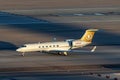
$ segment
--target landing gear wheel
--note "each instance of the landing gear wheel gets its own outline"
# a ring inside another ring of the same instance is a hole
[[[58,52],[58,55],[62,55],[62,52]]]
[[[24,53],[22,53],[22,56],[24,56]]]
[[[68,55],[67,52],[64,52],[64,56],[67,56]]]

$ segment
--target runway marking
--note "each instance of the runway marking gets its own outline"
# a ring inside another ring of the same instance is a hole
[[[84,23],[91,22],[119,22],[120,20],[92,20],[88,21],[68,21],[56,22],[52,22],[55,23],[73,23],[76,22],[74,23],[81,22],[86,22]]]

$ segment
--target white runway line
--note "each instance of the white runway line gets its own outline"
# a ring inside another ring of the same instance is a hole
[[[120,20],[94,20],[84,21],[80,21],[74,20],[76,21],[65,21],[53,22],[54,23],[76,23],[83,22],[87,23],[92,22],[119,22]]]

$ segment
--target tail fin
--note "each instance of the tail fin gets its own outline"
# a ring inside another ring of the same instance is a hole
[[[83,41],[88,42],[92,42],[92,40],[96,31],[98,31],[98,29],[88,29],[88,31],[87,29],[85,33],[80,40]]]

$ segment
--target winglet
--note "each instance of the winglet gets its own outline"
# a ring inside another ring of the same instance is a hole
[[[95,45],[91,51],[92,52],[94,52],[96,50],[96,46]]]

